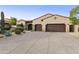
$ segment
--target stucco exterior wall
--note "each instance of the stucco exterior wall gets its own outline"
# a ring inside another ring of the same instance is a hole
[[[33,31],[35,28],[35,24],[41,24],[42,26],[42,31],[46,31],[46,24],[65,24],[66,26],[66,32],[69,32],[69,18],[56,15],[45,19],[40,19],[40,18],[33,20],[32,25],[33,23]],[[46,15],[46,17],[47,17],[47,16]]]
[[[23,24],[24,26],[24,28],[26,28],[26,24],[25,21],[17,21],[17,24]]]
[[[74,25],[74,32],[79,32],[79,25]]]
[[[25,25],[25,21],[17,21],[17,24],[21,24]]]

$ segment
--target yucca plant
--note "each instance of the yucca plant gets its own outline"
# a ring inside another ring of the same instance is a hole
[[[5,23],[4,16],[4,12],[1,12],[1,33],[4,34],[5,30],[4,29]]]

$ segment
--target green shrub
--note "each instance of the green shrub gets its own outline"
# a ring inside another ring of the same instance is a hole
[[[18,28],[15,29],[15,34],[21,34],[21,30]]]
[[[10,30],[11,29],[11,25],[9,23],[5,23],[4,28],[6,30]]]
[[[21,31],[22,33],[24,30],[24,25],[22,24],[17,24],[17,26]]]
[[[6,30],[4,34],[6,35],[4,36],[8,36],[8,37],[12,35],[12,33],[10,31]]]
[[[21,30],[22,33],[24,30],[24,28],[22,27],[18,28]]]
[[[17,24],[17,26],[24,27],[24,25],[22,24]]]

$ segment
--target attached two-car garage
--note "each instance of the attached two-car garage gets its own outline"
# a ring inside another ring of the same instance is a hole
[[[65,24],[47,24],[46,27],[46,31],[49,32],[65,32],[66,30],[65,31],[66,27]]]

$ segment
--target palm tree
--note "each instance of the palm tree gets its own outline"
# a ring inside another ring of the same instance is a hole
[[[73,25],[79,24],[79,18],[78,20],[79,17],[77,16],[79,13],[79,6],[78,6],[74,8],[73,8],[70,13],[70,21],[72,24]]]

